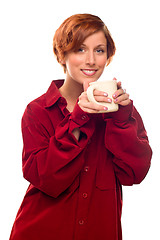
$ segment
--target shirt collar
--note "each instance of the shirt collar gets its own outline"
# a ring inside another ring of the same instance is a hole
[[[62,96],[59,91],[59,88],[63,85],[64,81],[62,78],[61,80],[57,80],[53,81],[52,82],[45,95],[46,101],[45,107],[48,108],[55,104],[58,100],[58,99],[62,97]]]

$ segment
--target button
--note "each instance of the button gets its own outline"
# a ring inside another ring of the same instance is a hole
[[[59,101],[60,103],[64,103],[64,99],[62,98],[60,98]]]
[[[84,220],[79,220],[79,225],[83,225],[84,224]]]
[[[88,172],[89,170],[89,166],[85,166],[84,169],[85,172]]]
[[[84,120],[87,118],[84,114],[81,119]]]
[[[88,194],[86,193],[81,194],[83,195],[83,198],[87,198],[88,196]]]

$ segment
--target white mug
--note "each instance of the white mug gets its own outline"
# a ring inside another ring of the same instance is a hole
[[[87,91],[88,100],[91,102],[94,102],[98,104],[108,108],[108,110],[104,110],[99,112],[99,113],[108,112],[113,112],[118,111],[118,104],[114,103],[112,95],[114,94],[117,89],[117,81],[115,80],[109,80],[107,81],[102,81],[92,82],[90,83],[88,88]],[[107,96],[112,99],[112,101],[111,103],[101,102],[97,102],[94,97],[94,93],[93,93],[95,89],[105,92],[109,95]]]

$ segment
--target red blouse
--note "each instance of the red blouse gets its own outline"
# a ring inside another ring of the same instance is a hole
[[[140,183],[144,178],[149,170],[151,157],[152,153],[141,117],[131,103],[128,106],[122,107],[116,113],[94,114],[89,114],[82,111],[77,103],[72,113],[69,113],[66,108],[67,102],[61,95],[58,89],[63,83],[63,80],[58,80],[53,82],[46,93],[29,104],[26,109],[22,119],[22,131],[24,144],[23,151],[23,170],[24,178],[28,180],[30,184],[18,213],[11,233],[10,240],[107,240],[122,240],[121,225],[121,218],[122,196],[121,185],[131,185]],[[78,127],[82,134],[78,142],[72,133],[73,129]]]

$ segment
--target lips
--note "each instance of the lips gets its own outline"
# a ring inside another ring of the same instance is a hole
[[[94,74],[98,71],[95,69],[82,69],[81,71],[87,76],[91,76],[96,75]]]

